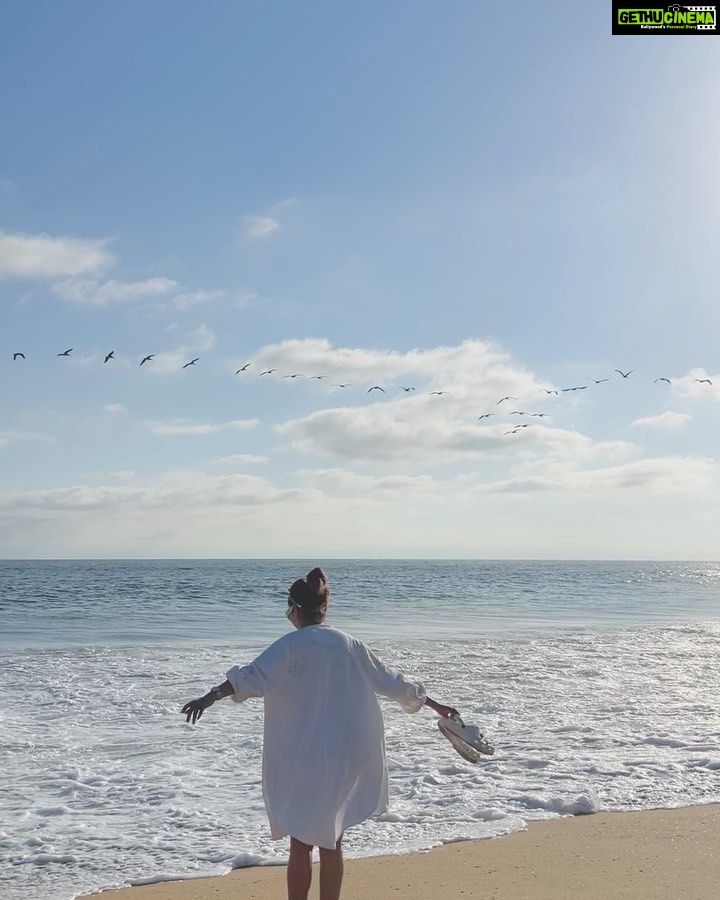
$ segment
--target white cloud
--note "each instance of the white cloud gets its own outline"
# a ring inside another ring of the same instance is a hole
[[[214,331],[204,323],[186,335],[182,343],[176,349],[155,354],[153,361],[144,367],[154,374],[178,374],[183,371],[183,366],[197,355],[209,351],[214,348],[217,339]]]
[[[124,404],[116,403],[112,403],[103,405],[103,410],[111,414],[121,414],[127,412],[127,408]]]
[[[252,305],[265,302],[265,301],[257,292],[247,291],[239,295],[236,300],[236,306],[239,308],[245,308]]]
[[[576,471],[569,470],[552,473],[539,471],[537,475],[526,475],[503,479],[479,487],[482,492],[519,493],[531,493],[541,491],[569,492],[576,494],[594,493],[604,495],[617,492],[634,491],[649,493],[674,493],[703,488],[716,474],[716,465],[712,459],[695,457],[667,457],[634,461],[623,465]]]
[[[278,536],[287,532],[287,521],[301,521],[309,510],[317,511],[317,503],[323,499],[311,490],[277,487],[265,479],[245,473],[209,475],[201,471],[169,472],[146,483],[90,485],[83,483],[61,488],[0,493],[0,555],[12,558],[23,556],[145,557],[236,556],[239,551],[258,556],[279,556]],[[103,523],[102,529],[97,526],[99,515]]]
[[[0,276],[27,278],[41,278],[72,277],[104,269],[113,263],[114,257],[106,248],[107,240],[55,237],[43,234],[35,235],[0,233]]]
[[[429,475],[386,475],[378,476],[362,474],[339,468],[304,471],[300,473],[307,482],[319,489],[365,497],[370,495],[395,496],[403,494],[413,494],[447,490],[447,482],[442,484]]]
[[[15,443],[26,441],[44,441],[55,442],[56,439],[41,433],[16,431],[0,431],[0,449]]]
[[[197,305],[225,297],[227,292],[220,290],[202,290],[198,291],[181,293],[174,297],[173,302],[178,309],[185,310]]]
[[[231,467],[258,464],[264,464],[268,462],[268,457],[250,454],[232,454],[213,461],[209,464],[213,465]]]
[[[604,558],[642,556],[657,558],[711,558],[716,549],[715,520],[701,527],[698,499],[715,509],[706,484],[715,469],[708,459],[661,459],[569,474],[564,481],[541,471],[520,478],[490,481],[481,472],[467,473],[446,479],[398,474],[363,475],[339,468],[296,473],[296,485],[279,487],[268,479],[237,472],[214,475],[201,471],[174,471],[145,482],[120,472],[107,474],[105,485],[78,484],[61,488],[0,493],[0,551],[10,558],[34,556],[135,557],[200,557],[237,556],[241,534],[243,555],[273,557],[423,556],[428,557],[490,556]],[[306,522],[311,528],[288,528],[288,522]],[[677,495],[671,503],[665,495],[667,491]],[[102,517],[103,529],[97,529],[98,516]]]
[[[494,405],[504,393],[518,394],[518,400],[544,400],[539,390],[548,385],[545,380],[539,380],[492,342],[480,340],[468,340],[458,345],[411,350],[405,353],[360,348],[334,347],[325,339],[285,340],[265,347],[254,356],[257,365],[265,368],[278,367],[285,371],[300,371],[308,375],[325,374],[330,382],[351,382],[356,390],[364,391],[376,384],[385,387],[390,397],[398,395],[400,386],[417,386],[418,393],[400,399],[417,399],[421,385],[426,390],[449,390],[446,401],[457,402],[459,398],[473,403],[473,408],[487,404]]]
[[[691,415],[668,410],[661,414],[647,417],[639,418],[630,423],[630,427],[642,426],[666,429],[677,429],[683,427],[686,423],[692,419]]]
[[[255,366],[279,368],[277,378],[289,371],[328,375],[320,390],[334,390],[346,406],[316,411],[300,419],[280,424],[276,432],[300,451],[367,461],[423,461],[429,465],[470,455],[514,453],[523,448],[542,448],[555,454],[614,457],[626,455],[632,447],[623,441],[595,442],[568,427],[547,425],[567,415],[576,404],[565,397],[550,397],[543,390],[548,386],[492,343],[473,339],[456,346],[410,351],[406,353],[331,347],[326,340],[288,341],[263,349],[252,359]],[[544,414],[546,418],[512,416],[515,411]],[[519,424],[533,424],[511,436],[506,433]],[[353,388],[341,390],[331,386],[337,383],[350,383]],[[478,423],[478,415],[491,412],[493,417]],[[517,399],[501,405],[497,401],[506,395]],[[377,383],[385,392],[367,390]],[[407,393],[402,387],[416,388]]]
[[[708,374],[704,368],[694,368],[687,375],[672,380],[672,390],[675,395],[683,399],[703,399],[720,400],[720,374]]]
[[[251,239],[260,239],[268,237],[280,230],[281,227],[279,222],[271,216],[246,216],[243,223],[243,233],[246,238]]]
[[[109,472],[106,477],[122,481],[129,481],[133,480],[136,476],[136,472],[132,470],[116,470],[118,471]]]
[[[114,280],[103,282],[90,279],[70,279],[53,285],[53,292],[66,301],[80,305],[103,306],[165,295],[177,288],[178,284],[172,279],[164,277],[154,277],[142,281],[132,282],[122,282]]]
[[[8,493],[0,498],[0,506],[21,510],[43,509],[47,512],[54,510],[84,511],[97,510],[110,510],[130,507],[135,510],[150,509],[184,509],[188,507],[211,507],[219,505],[255,505],[296,497],[304,493],[296,489],[278,490],[264,478],[243,474],[209,475],[201,471],[178,471],[165,474],[159,484],[151,486],[91,486],[82,484],[64,488]]]
[[[223,423],[211,424],[193,423],[186,420],[176,420],[172,422],[152,421],[144,423],[152,434],[162,436],[191,436],[211,434],[229,430],[249,430],[255,428],[259,422],[256,418],[249,420],[234,420]]]
[[[279,201],[272,206],[272,209],[281,209],[291,207],[297,205],[301,200],[297,197],[289,197],[285,199],[280,201]]]

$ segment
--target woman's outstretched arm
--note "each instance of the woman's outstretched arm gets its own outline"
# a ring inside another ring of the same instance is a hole
[[[404,676],[385,665],[366,645],[358,641],[357,645],[363,666],[376,692],[400,703],[407,712],[416,712],[425,705],[444,717],[459,716],[458,712],[452,707],[441,704],[427,696],[424,686],[421,682],[414,683],[407,680]]]
[[[282,677],[287,667],[288,644],[287,635],[272,644],[250,663],[244,666],[234,666],[226,673],[227,680],[201,697],[186,704],[180,712],[186,716],[186,721],[194,724],[213,703],[225,697],[232,697],[233,701],[240,703],[252,697],[261,697]]]
[[[220,699],[234,694],[234,690],[231,682],[227,680],[220,685],[212,689],[200,698],[190,701],[182,709],[180,713],[186,715],[186,722],[194,724],[200,719],[204,711]]]

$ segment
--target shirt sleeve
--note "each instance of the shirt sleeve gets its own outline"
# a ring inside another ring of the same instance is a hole
[[[252,697],[264,697],[280,682],[287,669],[287,656],[286,643],[281,639],[270,646],[248,665],[242,666],[235,665],[227,671],[226,677],[232,686],[234,691],[231,699],[236,703],[240,703]]]
[[[407,680],[404,676],[388,667],[368,648],[358,641],[361,665],[375,692],[399,703],[407,713],[416,713],[424,706],[427,696],[424,685],[420,682],[415,683]]]

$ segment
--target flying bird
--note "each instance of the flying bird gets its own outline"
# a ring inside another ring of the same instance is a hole
[[[713,382],[708,378],[700,379],[696,378],[693,383],[706,383],[712,386]]]
[[[519,430],[524,428],[531,427],[531,424],[521,424],[523,425],[518,425],[514,427],[511,431],[505,432],[506,436],[508,434],[513,434],[518,432]]]
[[[614,371],[621,375],[625,380],[634,370],[630,370],[626,373],[625,373],[620,370],[616,369]]]
[[[533,414],[529,414],[533,417],[549,417],[548,414],[540,413],[537,413]]]
[[[382,387],[378,386],[373,386],[369,389],[368,389],[367,393],[369,393],[374,390],[379,390],[383,392],[385,392],[385,391]]]
[[[561,388],[562,392],[568,392],[587,389],[587,385],[582,385],[584,386],[579,386],[562,389]]]
[[[599,379],[599,380],[589,377],[587,379],[595,383],[596,385],[602,383],[609,381],[611,379],[607,378]]]
[[[236,371],[235,375],[239,374],[242,372],[246,371],[247,369],[251,364],[252,363],[248,362],[242,367]]]
[[[447,393],[446,391],[434,391],[429,393],[431,394],[429,395],[439,395],[437,396]]]
[[[517,398],[509,396],[506,396],[497,401],[496,405],[500,404],[506,400],[516,400]]]
[[[310,376],[308,380],[323,380],[327,378],[327,376],[321,375],[319,376]]]
[[[660,377],[655,379],[653,383],[656,383],[662,381],[667,382],[665,383],[671,384],[671,380],[665,377]]]
[[[514,411],[510,414],[513,415],[530,415],[530,414],[524,411]]]
[[[273,369],[266,370],[260,373],[259,372],[260,376],[271,374],[277,371],[277,369],[271,368]]]
[[[105,357],[104,359],[104,363],[107,363],[109,360],[114,359],[114,351],[110,351]]]
[[[146,363],[146,362],[151,361],[154,359],[154,354],[153,354],[145,356],[142,360],[141,359],[140,366],[141,366]]]
[[[341,388],[345,388],[353,385],[346,383],[344,384],[337,384],[331,385]]]
[[[296,373],[294,374],[290,374],[282,376],[282,378],[289,378],[294,379],[298,377],[306,377],[301,373]]]
[[[57,356],[69,357],[71,355],[73,348],[70,348],[62,353],[58,353]]]
[[[484,414],[479,417],[478,416],[478,421],[482,420],[489,417],[496,415],[492,413],[486,413],[488,414]]]
[[[415,387],[406,387],[402,386],[398,389],[400,389],[406,392],[415,391]]]
[[[24,360],[26,358],[23,352],[14,352],[13,355],[13,361],[18,360],[16,359],[21,358]]]
[[[200,359],[198,358],[194,358],[189,362],[182,366],[182,369],[195,365],[195,363]]]
[[[558,391],[556,390],[543,389],[546,394],[551,395],[558,395]]]

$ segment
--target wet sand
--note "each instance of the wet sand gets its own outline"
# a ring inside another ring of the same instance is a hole
[[[720,896],[720,804],[681,809],[601,814],[531,823],[527,831],[485,841],[453,843],[428,852],[402,856],[347,860],[342,900],[447,900],[451,898],[482,898],[486,900],[610,900],[718,900]],[[91,895],[106,900],[283,900],[285,896],[285,867],[262,867],[238,870],[224,876],[148,885]],[[318,898],[317,870],[316,866],[310,898]]]

